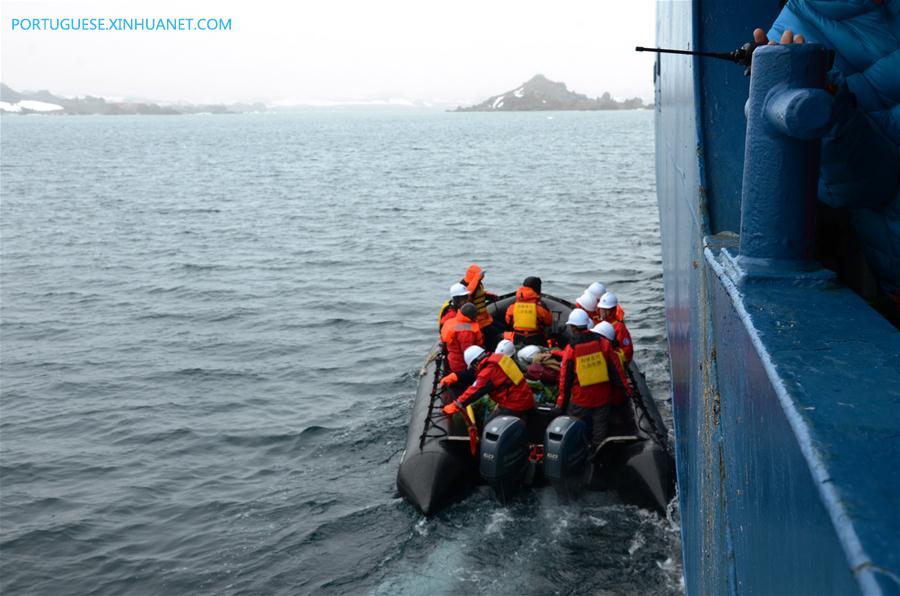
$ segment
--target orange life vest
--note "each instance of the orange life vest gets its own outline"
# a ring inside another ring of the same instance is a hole
[[[473,264],[468,269],[463,281],[470,293],[470,301],[475,305],[478,310],[478,314],[476,320],[482,330],[491,325],[493,321],[492,317],[487,311],[487,298],[482,281],[484,274],[478,265]]]

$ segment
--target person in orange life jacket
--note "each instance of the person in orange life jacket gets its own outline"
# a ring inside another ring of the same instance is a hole
[[[456,283],[451,286],[449,293],[449,298],[442,306],[438,316],[439,322],[439,329],[442,328],[445,322],[455,317],[460,307],[468,300],[469,294],[468,290],[462,283]]]
[[[587,435],[593,447],[599,445],[607,435],[610,409],[611,389],[609,369],[609,361],[616,358],[609,349],[605,350],[598,337],[589,331],[591,321],[589,315],[583,309],[574,309],[570,314],[566,324],[574,339],[563,351],[559,385],[559,391],[556,406],[568,415],[583,420],[587,427]]]
[[[613,325],[607,321],[602,321],[591,329],[591,332],[599,336],[605,353],[610,352],[609,360],[613,363],[610,372],[615,371],[614,380],[611,389],[611,406],[619,406],[627,402],[627,396],[631,391],[631,385],[627,373],[625,355],[618,343]]]
[[[454,401],[443,407],[444,414],[451,415],[462,410],[471,403],[485,395],[489,395],[498,404],[487,420],[500,415],[516,416],[525,420],[535,406],[533,394],[521,371],[512,359],[501,353],[488,354],[484,349],[478,346],[472,346],[465,351],[465,360],[468,366],[476,371],[476,378],[473,384]]]
[[[529,276],[524,280],[523,285],[516,291],[516,301],[507,308],[505,315],[506,327],[514,331],[513,340],[517,345],[543,345],[546,341],[546,331],[552,324],[552,315],[540,299],[542,281],[539,277]]]
[[[575,302],[576,307],[585,311],[590,317],[593,324],[600,322],[599,314],[597,310],[598,299],[593,294],[586,290]]]
[[[464,360],[464,353],[467,348],[474,345],[483,345],[484,341],[483,335],[475,320],[477,313],[477,309],[472,303],[466,303],[461,306],[456,316],[445,323],[441,331],[441,339],[446,352],[448,365],[451,372],[460,372],[466,369],[466,364]]]
[[[625,361],[626,365],[632,361],[634,352],[631,336],[623,320],[618,319],[616,315],[616,310],[618,306],[618,300],[616,295],[611,292],[607,292],[600,298],[599,308],[599,312],[601,320],[611,323],[615,329],[617,341],[625,356]]]
[[[477,321],[482,330],[491,324],[493,320],[491,316],[487,311],[487,304],[496,300],[497,296],[486,292],[483,283],[484,273],[478,265],[474,264],[468,268],[464,277],[460,283],[465,285],[470,295],[470,301],[478,308]]]
[[[586,291],[590,293],[597,298],[598,302],[607,291],[605,285],[601,282],[593,282]],[[623,321],[625,320],[625,314],[620,304],[616,305],[616,319]]]
[[[502,321],[494,321],[487,309],[487,305],[497,299],[496,295],[485,291],[483,283],[484,273],[478,265],[474,264],[467,269],[465,276],[461,282],[466,286],[470,294],[469,300],[478,308],[477,322],[485,336],[485,347],[493,349],[502,337],[504,329]]]

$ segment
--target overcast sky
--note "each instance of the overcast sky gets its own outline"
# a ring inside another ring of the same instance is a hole
[[[510,89],[538,73],[567,84],[571,89],[594,97],[608,90],[613,96],[652,98],[652,55],[634,53],[634,46],[654,43],[655,3],[651,0],[562,0],[555,2],[528,0],[300,0],[294,2],[267,0],[175,2],[138,0],[125,2],[29,2],[1,0],[0,79],[17,90],[47,89],[64,95],[92,95],[200,102],[262,101],[287,103],[320,100],[382,99],[393,97],[460,103],[474,102]],[[233,30],[221,32],[182,31],[178,32],[100,31],[77,32],[12,30],[12,19],[33,17],[154,17],[231,18]]]

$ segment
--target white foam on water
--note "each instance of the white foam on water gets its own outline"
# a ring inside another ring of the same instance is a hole
[[[590,515],[589,514],[588,519],[595,527],[605,527],[608,523],[606,520]]]
[[[417,561],[414,565],[404,569],[404,572],[393,575],[385,580],[371,592],[375,595],[393,596],[446,593],[447,587],[466,575],[471,571],[467,566],[465,558],[467,550],[465,543],[454,541],[443,541],[430,553],[425,561]]]
[[[634,555],[635,552],[645,545],[645,538],[641,532],[637,532],[632,541],[628,549],[629,555]]]
[[[490,520],[485,529],[485,534],[493,534],[498,533],[502,535],[503,526],[514,520],[513,517],[507,509],[499,509],[491,514]]]

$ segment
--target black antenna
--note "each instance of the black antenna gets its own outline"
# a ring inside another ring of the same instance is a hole
[[[688,55],[694,55],[719,59],[728,60],[747,67],[745,74],[749,74],[749,68],[751,64],[753,51],[762,44],[750,42],[731,52],[710,52],[657,48],[648,48],[639,46],[634,49],[639,52],[647,52],[666,53]]]

